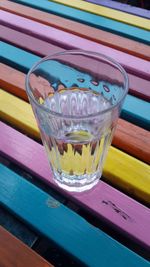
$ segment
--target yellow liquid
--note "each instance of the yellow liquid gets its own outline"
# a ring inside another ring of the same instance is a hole
[[[100,171],[100,167],[102,163],[103,159],[103,146],[107,141],[109,136],[102,137],[96,140],[89,132],[81,130],[83,131],[79,131],[68,133],[65,140],[61,140],[51,137],[46,138],[47,141],[45,145],[52,167],[56,172],[61,173],[72,176],[76,176],[89,175]]]
[[[80,88],[72,88],[68,89],[66,88],[54,94],[49,95],[44,102],[44,105],[52,111],[62,114],[61,117],[54,116],[48,117],[43,117],[41,124],[41,131],[43,142],[45,146],[53,172],[58,183],[69,185],[71,187],[81,187],[85,185],[89,186],[91,182],[96,182],[100,178],[102,171],[102,165],[111,135],[111,131],[109,127],[110,114],[102,114],[100,117],[92,119],[87,118],[85,119],[81,117],[102,111],[110,106],[109,102],[101,95],[88,89]],[[65,119],[65,115],[70,116],[70,118]],[[72,117],[77,116],[73,120]]]

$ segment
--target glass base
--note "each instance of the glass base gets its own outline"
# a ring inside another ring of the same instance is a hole
[[[59,174],[58,172],[54,171],[54,179],[57,184],[62,188],[68,191],[73,192],[81,192],[86,191],[92,188],[98,183],[101,176],[101,173],[99,172],[97,172],[93,174],[89,175],[85,174],[80,176],[76,175],[67,175],[63,173]]]

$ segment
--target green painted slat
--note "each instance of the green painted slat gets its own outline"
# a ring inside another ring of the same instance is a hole
[[[40,57],[8,44],[3,42],[1,42],[0,46],[0,50],[1,60],[5,63],[17,69],[26,73],[27,73],[30,68],[38,61],[40,60]],[[130,95],[127,95],[127,96],[124,103],[121,115],[121,117],[146,129],[149,129],[150,125],[150,117],[149,113],[150,107],[150,103]]]
[[[46,193],[39,189],[0,163],[0,203],[12,212],[18,217],[30,225],[34,229],[54,242],[60,247],[87,266],[95,267],[99,266],[108,267],[108,266],[115,267],[148,267],[149,263],[145,260],[116,241],[97,228],[91,225],[77,214],[69,209]]]
[[[61,16],[70,19],[81,22],[85,24],[91,25],[91,26],[115,33],[120,35],[123,36],[148,44],[150,43],[150,35],[148,31],[129,25],[110,19],[83,11],[79,10],[66,6],[56,3],[45,0],[37,0],[39,1],[31,0],[16,0],[12,1],[17,3],[25,5],[41,10]]]

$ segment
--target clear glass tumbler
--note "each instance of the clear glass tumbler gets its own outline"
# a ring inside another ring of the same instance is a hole
[[[43,143],[46,149],[52,171],[54,175],[54,179],[58,185],[67,190],[79,192],[90,189],[97,184],[102,174],[102,170],[105,158],[112,139],[113,133],[116,126],[117,122],[123,102],[128,90],[128,78],[126,73],[122,67],[115,61],[107,57],[97,53],[87,51],[75,50],[71,50],[46,57],[32,67],[26,78],[26,90],[36,118]]]

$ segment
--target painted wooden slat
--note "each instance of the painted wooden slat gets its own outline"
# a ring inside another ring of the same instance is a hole
[[[124,120],[120,119],[119,119],[115,133],[112,143],[114,146],[120,149],[137,158],[149,164],[150,164],[150,148],[149,150],[150,144],[150,132],[134,125]]]
[[[20,32],[1,25],[0,27],[1,35],[1,39],[4,41],[26,50],[28,50],[38,55],[43,56],[49,55],[57,52],[61,52],[65,49],[63,49],[57,46],[44,41],[42,41],[36,38]],[[128,73],[129,83],[130,88],[129,89],[129,93],[130,93],[145,100],[150,101],[150,92],[149,88],[150,84],[149,81],[145,80],[134,75]],[[8,79],[6,79],[8,84],[9,83]],[[2,77],[2,73],[1,71],[1,75]]]
[[[1,49],[2,50],[0,50],[2,62],[3,62],[12,66],[24,72],[27,72],[33,64],[34,64],[41,58],[28,52],[26,52],[13,46],[7,44],[3,42],[2,41],[0,45]],[[134,123],[147,129],[149,128],[149,120],[150,122],[149,113],[149,108],[150,104],[147,102],[140,99],[137,99],[132,96],[128,95],[127,94],[122,110],[121,116],[122,116],[128,120],[133,122],[134,120]],[[131,102],[133,102],[131,107],[130,108]]]
[[[1,146],[1,153],[28,171],[35,175],[44,182],[47,183],[56,190],[60,191],[60,192],[88,210],[92,214],[103,220],[123,234],[128,235],[130,238],[146,248],[148,248],[150,244],[150,238],[147,234],[150,222],[150,213],[149,209],[117,190],[112,187],[104,182],[100,181],[98,185],[93,189],[84,193],[80,194],[64,191],[54,183],[52,176],[43,146],[37,143],[28,137],[22,134],[4,123],[0,122],[1,131],[0,133],[0,137],[2,141]]]
[[[107,160],[103,171],[105,178],[110,182],[122,188],[130,194],[131,193],[140,198],[142,198],[148,201],[150,194],[150,187],[148,183],[150,176],[150,169],[148,165],[122,152],[115,148],[111,147],[107,156]],[[1,110],[0,117],[5,121],[7,121],[22,131],[29,135],[34,136],[39,139],[39,132],[29,104],[22,100],[2,90],[1,90],[0,94],[1,100]]]
[[[91,13],[108,18],[122,22],[128,24],[138,27],[148,30],[150,30],[150,27],[149,20],[141,17],[130,14],[125,14],[127,13],[123,12],[108,8],[103,6],[95,5],[92,3],[87,2],[79,0],[68,0],[70,1],[64,0],[50,0],[50,2],[55,2],[64,5],[79,9]]]
[[[19,239],[25,244],[30,247],[31,247],[37,242],[38,238],[38,236],[25,225],[21,222],[9,212],[5,209],[1,207],[0,208],[0,225]]]
[[[14,69],[4,64],[0,63],[0,74],[1,84],[2,88],[3,88],[9,92],[15,95],[20,97],[21,98],[26,101],[28,101],[28,98],[25,89],[25,74]],[[9,76],[9,80],[8,78]]]
[[[78,215],[50,196],[25,180],[15,173],[2,165],[0,165],[0,200],[2,204],[31,226],[56,244],[71,255],[87,266],[97,267],[101,263],[103,267],[111,265],[113,267],[127,266],[138,267],[148,267],[149,263],[145,260],[119,243],[97,228],[91,225],[85,220]],[[54,201],[56,208],[51,207]]]
[[[150,82],[147,80],[145,80],[141,78],[131,74],[128,74],[129,79],[130,93],[137,96],[138,97],[143,99],[147,101],[150,101],[150,89],[149,91],[150,86]],[[136,93],[135,95],[135,91],[136,89]]]
[[[15,28],[20,31],[27,33],[35,37],[39,37],[42,40],[46,40],[46,41],[55,43],[64,48],[73,49],[81,49],[98,52],[111,57],[122,64],[129,72],[134,73],[147,78],[150,79],[150,62],[133,56],[106,46],[96,43],[63,31],[57,29],[46,25],[41,24],[25,18],[3,11],[1,11],[1,21],[4,25]]]
[[[51,14],[35,9],[12,2],[5,0],[1,0],[1,8],[5,11],[7,11],[24,17],[45,24],[77,35],[82,37],[108,46],[122,51],[133,55],[144,59],[150,60],[150,50],[149,46],[114,34],[98,29],[70,20]]]
[[[28,103],[19,101],[16,102],[17,98],[7,93],[7,97],[4,92],[0,88],[0,92],[1,108],[0,117],[3,118],[7,119],[11,124],[15,124],[18,128],[23,130],[22,123],[21,123],[22,121],[29,131],[30,135],[34,137],[39,139],[39,134],[38,129],[32,110],[31,106]],[[9,112],[5,112],[6,107]],[[4,100],[5,98],[5,102]],[[10,106],[10,110],[9,108]],[[25,110],[25,114],[24,112]],[[19,114],[19,118],[18,116]]]
[[[121,117],[128,120],[128,121],[136,124],[148,130],[150,130],[150,103],[147,102],[141,99],[139,99],[135,97],[128,94],[126,98],[126,101],[124,102],[121,114]]]
[[[150,133],[147,131],[128,122],[121,119],[119,119],[115,133],[114,138],[112,144],[131,155],[134,156],[147,163],[150,164],[150,149],[149,151],[150,143]],[[14,69],[8,66],[1,63],[0,66],[0,70],[1,84],[3,88],[4,89],[11,93],[27,101],[28,101],[28,99],[25,90],[25,74]]]
[[[36,267],[52,267],[52,265],[45,260],[15,237],[3,228],[0,225],[0,266],[7,266],[12,267],[16,266],[23,267],[29,266]]]
[[[1,39],[5,42],[7,42],[15,46],[23,49],[38,55],[40,56],[44,56],[60,52],[67,50],[48,42],[44,41],[32,36],[18,31],[2,25],[0,25]]]
[[[14,3],[15,2],[32,7],[51,13],[67,18],[87,24],[97,28],[103,29],[110,32],[116,33],[122,36],[125,36],[134,40],[137,40],[144,43],[149,44],[150,42],[149,32],[145,30],[129,25],[99,16],[94,14],[90,14],[87,12],[79,10],[59,4],[58,3],[50,2],[46,0],[38,0],[38,2],[33,0],[14,0]]]
[[[150,17],[150,12],[149,10],[138,7],[133,6],[129,4],[122,3],[110,0],[85,0],[85,1],[97,4],[98,5],[100,5],[111,8],[125,12],[133,14],[138,16],[147,18],[148,20]]]
[[[15,236],[28,246],[31,247],[35,244],[38,239],[38,236],[25,225],[21,222],[15,217],[11,214],[5,209],[1,207],[0,208],[0,226],[4,227],[4,228]]]

